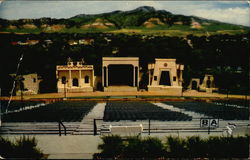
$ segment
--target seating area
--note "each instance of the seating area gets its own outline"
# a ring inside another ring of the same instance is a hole
[[[224,104],[225,105],[218,105],[214,103],[198,102],[174,102],[170,101],[172,102],[164,102],[165,104],[172,105],[175,107],[203,114],[214,117],[215,118],[219,118],[225,120],[248,120],[249,118],[249,110],[246,108],[239,108]]]
[[[29,110],[21,111],[23,112],[14,113],[10,113],[2,116],[3,123],[4,122],[57,122],[60,120],[64,122],[74,122],[81,121],[83,117],[89,113],[96,103],[94,102],[87,102],[73,101],[69,101],[67,102],[63,101],[61,102],[57,102]]]
[[[18,110],[25,107],[39,105],[37,104],[45,103],[42,101],[22,101],[24,102],[20,101],[11,101],[9,107],[8,106],[8,111],[11,111]],[[8,101],[7,100],[3,100],[2,102],[1,100],[1,111],[2,113],[6,112],[7,107],[8,103]]]
[[[146,119],[165,121],[189,121],[193,118],[185,114],[178,112],[171,111],[154,105],[150,103],[144,102],[108,102],[105,108],[104,117],[104,121],[110,121],[131,120],[135,120],[133,121],[140,120],[148,120]]]

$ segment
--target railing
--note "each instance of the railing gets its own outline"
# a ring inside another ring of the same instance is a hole
[[[64,129],[64,133],[66,137],[67,134],[67,131],[65,126],[60,119],[58,122],[59,132],[59,136],[61,136],[61,125]]]
[[[94,136],[98,135],[97,132],[97,126],[96,121],[103,120],[105,119],[94,119],[93,122],[93,134]],[[148,135],[152,134],[151,133],[151,119],[148,119]]]
[[[97,134],[97,128],[96,121],[99,120],[104,120],[102,119],[94,119],[93,124],[93,128],[94,126],[93,131],[94,132],[93,135],[96,136]]]

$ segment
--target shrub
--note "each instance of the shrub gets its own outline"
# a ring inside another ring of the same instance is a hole
[[[194,136],[192,137],[188,137],[186,142],[187,150],[187,157],[194,158],[203,157],[207,157],[207,153],[206,152],[208,148],[207,149],[206,143],[207,145],[207,141],[206,139],[202,139],[198,136]]]
[[[143,156],[145,158],[149,157],[152,158],[159,158],[163,156],[164,156],[165,152],[164,146],[160,139],[153,137],[149,137],[147,138],[142,140],[142,144]]]
[[[143,155],[143,144],[141,138],[139,136],[135,136],[133,137],[128,137],[125,143],[126,145],[124,149],[123,156],[129,158],[135,158],[142,157]]]
[[[210,137],[206,139],[201,139],[200,137],[196,136],[184,138],[174,137],[168,137],[164,144],[160,139],[152,137],[145,138],[137,137],[130,137],[122,138],[116,135],[117,136],[106,136],[102,137],[103,143],[98,147],[103,151],[99,154],[95,154],[93,158],[127,158],[131,159],[138,158],[175,158],[244,158],[248,157],[249,146],[249,136],[239,137]]]
[[[170,136],[168,138],[167,136],[167,141],[166,143],[168,155],[170,157],[187,157],[187,151],[188,151],[186,147],[186,142],[187,144],[186,140],[178,137],[174,137]]]
[[[98,149],[101,149],[102,151],[100,156],[105,158],[105,157],[109,158],[113,158],[116,157],[122,153],[124,149],[124,145],[123,141],[121,137],[116,135],[112,135],[110,136],[106,136],[102,137],[103,144],[100,144],[98,147]]]
[[[41,151],[41,150],[36,147],[37,146],[37,142],[35,138],[31,138],[23,136],[16,140],[16,142],[13,142],[7,139],[0,137],[0,146],[1,150],[0,151],[0,155],[5,158],[21,158],[26,159],[24,158],[33,159],[44,159],[44,155]]]

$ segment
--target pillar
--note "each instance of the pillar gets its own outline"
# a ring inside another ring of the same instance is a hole
[[[69,70],[69,77],[68,84],[70,88],[72,87],[72,83],[71,70]]]
[[[150,83],[151,75],[151,71],[152,70],[148,69],[148,76],[149,74],[148,79],[148,85],[152,85]]]
[[[82,80],[81,75],[81,70],[79,70],[79,77],[78,84],[79,82],[79,87],[81,87]]]
[[[137,78],[136,82],[137,80],[137,85],[135,86],[139,87],[139,76],[140,78],[139,73],[139,65],[137,68]]]
[[[133,87],[135,87],[135,83],[136,79],[134,78],[136,78],[135,73],[135,66],[133,64]]]
[[[108,87],[108,75],[109,77],[108,72],[108,65],[106,68],[106,87]]]
[[[102,68],[102,87],[104,87],[105,86],[104,81],[104,71],[105,73],[104,69],[104,65]]]
[[[94,69],[92,69],[92,77],[91,81],[92,83],[92,87],[94,87]]]

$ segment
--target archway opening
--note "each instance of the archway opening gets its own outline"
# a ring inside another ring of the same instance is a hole
[[[109,65],[108,68],[108,85],[111,86],[124,85],[129,86],[133,86],[133,66],[131,65]]]
[[[161,74],[159,85],[162,85],[171,86],[170,76],[169,71],[162,71]]]
[[[196,81],[192,81],[192,90],[197,90],[197,82]]]

